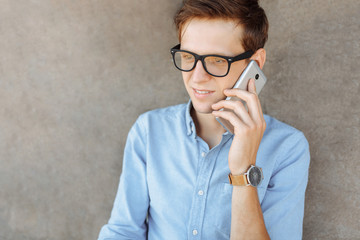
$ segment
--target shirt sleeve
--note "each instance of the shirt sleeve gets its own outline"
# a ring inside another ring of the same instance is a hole
[[[105,240],[146,239],[147,231],[147,225],[146,221],[149,205],[149,198],[146,177],[146,132],[139,119],[138,120],[131,129],[128,135],[127,141],[125,146],[124,153],[122,172],[117,193],[111,214],[111,216],[107,224],[103,226],[99,234],[98,240]]]
[[[305,193],[308,180],[308,172],[310,160],[309,146],[305,137],[301,132],[297,132],[284,141],[281,145],[281,150],[279,155],[265,195],[261,205],[267,230],[272,240],[293,239],[293,240],[302,239],[302,234],[304,210]]]

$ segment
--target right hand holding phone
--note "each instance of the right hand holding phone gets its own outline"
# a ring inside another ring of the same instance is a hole
[[[211,106],[215,110],[211,113],[216,117],[220,117],[229,121],[234,127],[234,138],[229,153],[229,167],[232,174],[235,175],[244,174],[250,165],[255,165],[257,152],[266,127],[266,123],[262,111],[260,101],[256,93],[255,80],[251,79],[248,84],[248,91],[239,89],[226,89],[224,92],[225,96],[236,97],[246,102],[248,111],[245,108],[244,104],[240,101],[222,100]],[[219,111],[223,108],[229,109],[233,111]]]

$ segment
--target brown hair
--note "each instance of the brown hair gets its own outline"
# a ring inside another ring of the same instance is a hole
[[[194,18],[202,18],[215,19],[217,18],[229,20],[233,20],[244,27],[244,32],[242,40],[242,44],[245,51],[253,50],[254,52],[260,48],[263,48],[268,37],[268,32],[269,24],[264,10],[259,5],[257,0],[184,0],[181,9],[175,14],[174,20],[178,34],[179,41],[181,41],[181,34],[185,23]]]

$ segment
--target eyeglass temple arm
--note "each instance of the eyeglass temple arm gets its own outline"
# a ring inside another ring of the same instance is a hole
[[[247,51],[235,57],[229,59],[229,61],[236,61],[246,59],[251,57],[254,53],[252,50],[248,50],[250,51]]]

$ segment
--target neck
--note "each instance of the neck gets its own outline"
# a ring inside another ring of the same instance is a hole
[[[214,116],[210,113],[209,114],[196,112],[194,108],[192,108],[191,111],[191,115],[195,124],[197,132],[197,135],[203,139],[209,146],[210,149],[217,145],[218,145],[221,140],[222,135],[225,131],[225,130],[218,122]]]

